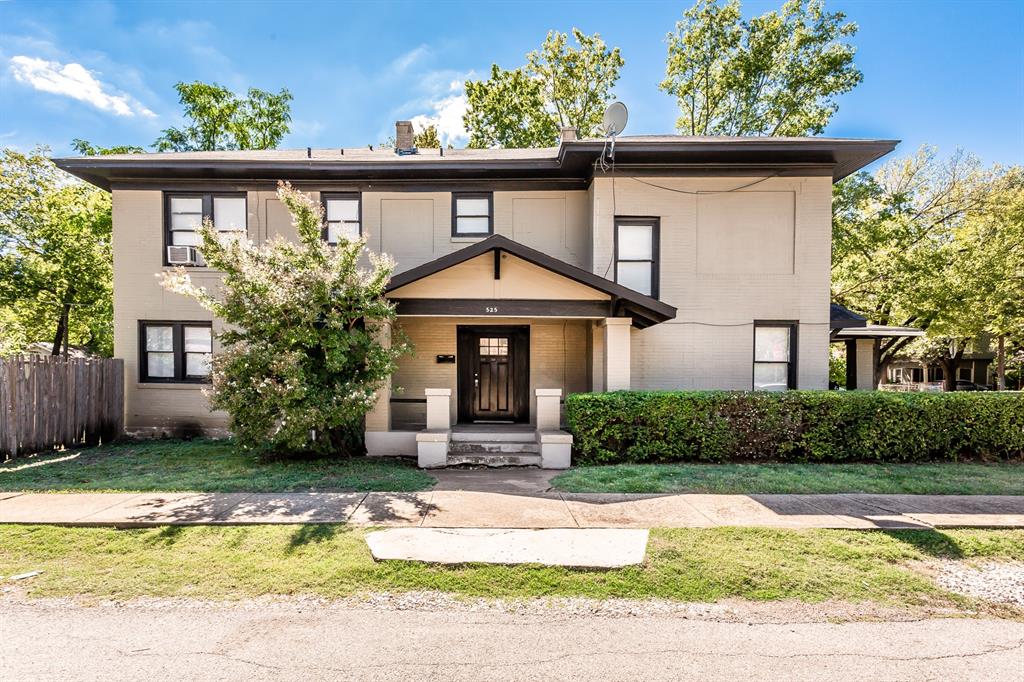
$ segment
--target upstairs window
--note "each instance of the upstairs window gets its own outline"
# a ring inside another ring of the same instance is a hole
[[[201,255],[198,251],[201,241],[198,231],[205,218],[211,220],[218,231],[236,238],[243,238],[247,232],[247,200],[245,194],[215,193],[176,193],[166,195],[165,243],[164,264],[183,265],[204,265]]]
[[[151,322],[140,322],[140,381],[145,382],[184,383],[203,383],[209,381],[212,352],[212,322]]]
[[[493,193],[452,193],[452,237],[484,237],[493,233]]]
[[[796,330],[797,326],[795,322],[755,322],[754,335],[753,389],[760,391],[780,391],[796,388]]]
[[[615,281],[620,284],[643,294],[654,297],[658,297],[658,280],[659,220],[650,218],[617,218],[615,228]]]
[[[359,194],[323,194],[322,199],[324,205],[325,219],[323,238],[328,244],[337,244],[341,240],[355,240],[361,237],[361,202]]]

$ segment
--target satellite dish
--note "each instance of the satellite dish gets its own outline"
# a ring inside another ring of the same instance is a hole
[[[622,132],[627,124],[628,116],[628,111],[626,107],[622,102],[616,101],[607,107],[603,117],[602,127],[605,135],[614,137]]]

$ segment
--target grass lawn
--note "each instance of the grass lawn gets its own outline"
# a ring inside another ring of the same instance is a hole
[[[416,468],[414,463],[402,460],[361,458],[347,459],[299,459],[264,462],[224,440],[154,440],[47,453],[0,463],[0,491],[122,491],[277,492],[321,490],[328,491],[415,491],[430,487],[435,479]]]
[[[576,492],[655,493],[847,493],[914,494],[969,494],[1024,495],[1024,463],[1005,462],[992,464],[970,463],[895,464],[630,464],[576,467],[554,478],[551,483],[557,490]]]
[[[336,525],[174,527],[126,530],[45,526],[0,526],[0,576],[36,570],[44,572],[22,584],[32,597],[77,596],[104,598],[148,596],[232,599],[266,595],[313,595],[337,597],[376,591],[438,590],[459,595],[493,597],[573,596],[671,599],[685,601],[710,601],[733,597],[760,600],[793,599],[812,603],[829,599],[894,605],[969,608],[976,603],[942,590],[912,565],[931,558],[1024,560],[1024,531],[790,531],[755,529],[694,529],[653,531],[644,565],[610,571],[586,571],[552,567],[475,565],[445,567],[405,562],[373,562],[364,540],[367,530]]]

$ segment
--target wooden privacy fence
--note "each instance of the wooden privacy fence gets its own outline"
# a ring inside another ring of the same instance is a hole
[[[93,445],[114,440],[123,433],[124,367],[121,359],[90,359],[35,356],[0,357],[0,460],[62,446]]]

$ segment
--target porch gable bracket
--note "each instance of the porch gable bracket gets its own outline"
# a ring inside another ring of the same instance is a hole
[[[481,241],[394,276],[388,286],[386,293],[397,292],[398,315],[441,316],[527,316],[599,318],[628,315],[635,327],[644,328],[675,318],[676,308],[650,296],[645,295],[610,280],[526,246],[501,235],[493,235]],[[609,300],[493,299],[464,299],[403,297],[399,289],[488,253],[494,254],[494,280],[501,280],[501,259],[505,253],[608,296]]]

